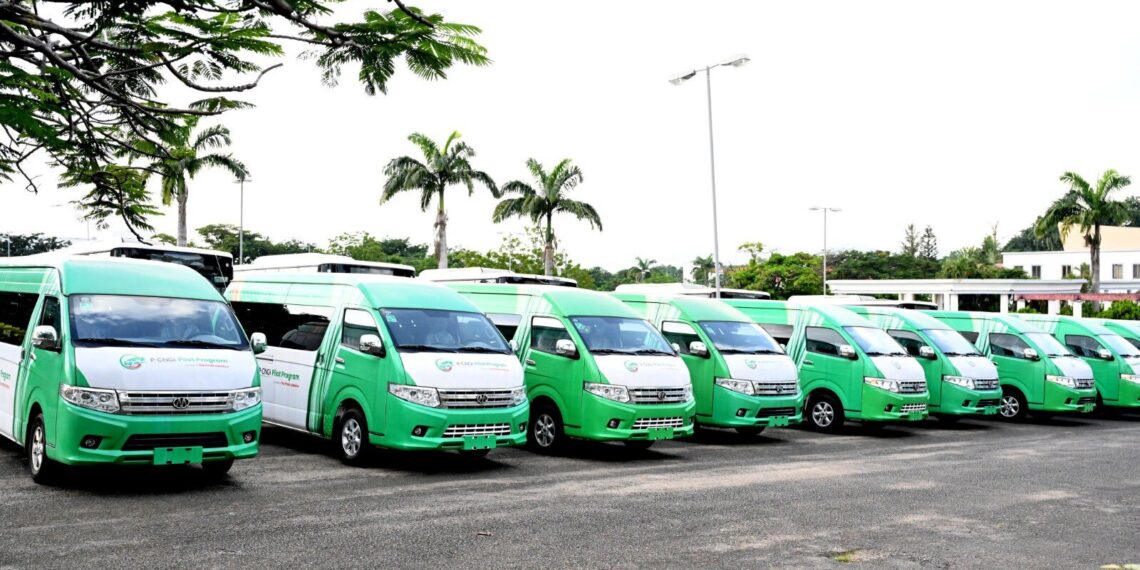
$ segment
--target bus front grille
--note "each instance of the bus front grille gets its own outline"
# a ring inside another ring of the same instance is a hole
[[[756,417],[761,418],[766,418],[782,416],[790,417],[796,415],[796,408],[792,407],[783,407],[781,408],[770,408],[758,410]]]
[[[136,392],[124,391],[118,393],[121,413],[135,415],[175,415],[227,413],[232,411],[231,391],[164,392]]]
[[[683,427],[683,417],[665,417],[663,418],[644,418],[635,420],[631,429],[637,430],[646,429],[666,427]]]
[[[979,379],[975,378],[973,381],[975,390],[990,390],[998,388],[998,379]]]
[[[440,406],[448,408],[505,408],[514,406],[512,390],[439,390]]]
[[[1000,405],[1000,399],[982,399],[977,402],[977,407],[981,407],[998,406]]]
[[[926,385],[925,381],[899,381],[899,393],[921,393],[926,391]]]
[[[158,448],[189,447],[216,448],[228,447],[229,443],[224,432],[213,432],[211,433],[157,434],[138,434],[130,436],[122,447],[122,451],[148,451]]]
[[[927,411],[927,404],[923,403],[919,404],[918,403],[914,404],[905,404],[900,407],[900,413],[910,413],[923,412]]]
[[[1094,379],[1090,378],[1074,378],[1075,387],[1078,389],[1090,389],[1094,387]]]
[[[788,396],[797,394],[799,390],[797,381],[791,381],[787,382],[754,382],[756,396]]]
[[[678,403],[686,401],[688,397],[685,388],[681,387],[651,388],[638,388],[628,388],[631,403],[636,404],[663,404]]]
[[[443,438],[456,438],[465,436],[482,435],[487,435],[506,436],[511,434],[511,425],[508,423],[495,423],[493,424],[467,424],[453,425],[446,428],[443,434]]]

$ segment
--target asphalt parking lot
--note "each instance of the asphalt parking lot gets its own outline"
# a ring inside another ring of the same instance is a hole
[[[238,463],[228,478],[215,482],[194,468],[77,471],[66,485],[45,488],[32,483],[14,446],[0,448],[0,567],[197,567],[640,568],[644,567],[947,568],[1089,568],[1111,563],[1140,562],[1140,420],[1079,417],[1032,423],[965,421],[949,427],[934,421],[872,433],[854,425],[835,437],[794,429],[771,430],[753,441],[716,431],[691,441],[663,443],[646,453],[632,452],[619,445],[581,445],[564,457],[542,457],[523,450],[499,450],[479,460],[444,454],[383,454],[365,469],[342,466],[318,439],[267,428],[260,458]]]

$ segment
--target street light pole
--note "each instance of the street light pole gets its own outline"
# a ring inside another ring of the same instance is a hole
[[[827,284],[827,257],[828,253],[827,244],[827,224],[828,212],[840,212],[842,209],[827,207],[810,207],[810,211],[823,211],[823,264],[822,268],[823,290],[824,295],[828,295]]]
[[[669,80],[672,84],[677,85],[694,77],[698,72],[703,71],[706,75],[706,86],[708,117],[710,163],[710,174],[712,207],[714,251],[714,272],[715,294],[716,298],[721,298],[721,265],[719,259],[719,235],[716,193],[715,158],[711,81],[711,72],[713,68],[725,66],[740,67],[749,61],[748,56],[738,55],[727,61],[706,66],[702,69],[695,69]]]
[[[244,183],[248,179],[243,176],[239,179],[240,191],[239,214],[239,254],[237,264],[243,264],[244,256]]]

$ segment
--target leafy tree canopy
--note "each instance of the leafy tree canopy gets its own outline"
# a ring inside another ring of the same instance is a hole
[[[321,251],[314,244],[291,240],[283,242],[274,242],[259,233],[246,230],[244,234],[244,240],[243,249],[246,263],[265,255],[317,252]],[[225,224],[212,224],[197,229],[197,233],[201,236],[206,248],[228,252],[237,260],[239,253],[239,228],[233,225]]]
[[[774,253],[765,260],[752,260],[745,266],[729,271],[728,282],[731,287],[766,291],[770,293],[774,299],[785,299],[794,295],[816,295],[822,293],[822,257],[802,252],[789,255]]]
[[[31,234],[0,234],[0,255],[20,256],[37,254],[56,250],[69,246],[72,242],[54,237],[44,236],[41,232]]]

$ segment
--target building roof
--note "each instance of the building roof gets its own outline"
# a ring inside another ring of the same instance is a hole
[[[1040,279],[884,279],[872,280],[829,280],[828,285],[830,290],[838,294],[857,295],[898,294],[948,294],[967,295],[990,294],[1075,294],[1080,292],[1083,280],[1067,279],[1044,280]]]

